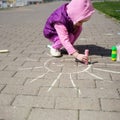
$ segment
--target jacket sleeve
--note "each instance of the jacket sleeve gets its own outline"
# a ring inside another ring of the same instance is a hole
[[[56,30],[59,37],[61,43],[67,51],[69,55],[74,53],[75,51],[76,53],[76,50],[72,44],[71,44],[68,32],[65,26],[61,24],[55,24],[54,26]]]

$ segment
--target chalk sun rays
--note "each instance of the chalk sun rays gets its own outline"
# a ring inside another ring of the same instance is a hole
[[[92,77],[94,78],[92,79],[105,80],[100,76],[99,76],[94,73],[94,69],[96,71],[109,73],[120,74],[120,72],[119,71],[109,70],[101,68],[97,68],[93,66],[95,65],[89,64],[91,65],[78,65],[74,66],[74,62],[73,65],[74,67],[78,68],[76,70],[72,70],[71,72],[71,70],[66,72],[60,71],[62,72],[56,72],[57,69],[55,68],[54,70],[54,67],[62,67],[66,68],[63,66],[71,61],[71,59],[59,60],[55,58],[51,58],[53,59],[48,59],[48,60],[44,62],[43,66],[34,67],[24,68],[19,68],[19,71],[33,70],[36,69],[45,69],[45,72],[42,74],[36,77],[30,81],[31,85],[32,83],[37,81],[42,78],[43,78],[49,74],[53,73],[54,76],[54,73],[58,73],[56,77],[53,80],[50,85],[48,85],[49,87],[47,91],[48,92],[50,92],[56,84],[58,81],[62,79],[62,75],[67,74],[68,76],[68,78],[67,78],[72,85],[73,89],[74,89],[79,93],[79,97],[82,94],[80,89],[79,86],[76,85],[76,81],[74,80],[72,76],[75,74],[80,76],[80,75],[84,73],[87,74],[84,76],[88,76],[88,75]],[[118,65],[114,64],[108,64],[106,65],[118,67],[119,63]],[[102,65],[104,64],[102,63],[97,63]],[[72,69],[71,67],[70,69]]]

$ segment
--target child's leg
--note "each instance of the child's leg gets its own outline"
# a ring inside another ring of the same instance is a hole
[[[52,47],[58,50],[62,47],[62,45],[59,39],[59,37],[55,37],[57,38],[53,38],[55,39],[51,41],[54,41],[52,45]]]
[[[57,38],[54,38],[54,42],[52,46],[54,48],[59,50],[63,45],[61,43],[59,39],[59,37],[55,37]],[[69,36],[70,43],[73,45],[75,41],[74,36],[75,35],[71,34]],[[53,41],[53,40],[52,39],[52,41]]]
[[[50,54],[55,57],[57,57],[61,56],[61,52],[59,50],[61,47],[62,46],[60,42],[59,41],[58,37],[56,37],[51,39],[50,38],[50,42],[52,42],[52,47],[51,45],[49,46],[48,44],[48,46],[50,49]]]
[[[69,37],[70,43],[73,45],[76,40],[73,34],[70,34]]]
[[[51,41],[54,41],[52,47],[59,50],[63,45],[61,43],[59,39],[59,37],[55,37],[57,38],[53,38],[55,39]],[[69,37],[70,43],[73,45],[77,38],[74,38],[76,37],[72,34],[70,34]],[[78,36],[77,35],[77,37],[78,37]]]
[[[69,36],[71,44],[74,44],[77,39],[79,36],[81,32],[82,28],[79,28],[77,32],[74,34],[70,34]]]
[[[60,40],[58,36],[54,38],[50,41],[53,41],[53,43],[52,47],[58,50],[62,48],[63,45],[62,45]],[[79,29],[75,35],[71,33],[69,36],[70,43],[73,45],[75,41],[76,41],[79,36],[81,32],[81,29]]]

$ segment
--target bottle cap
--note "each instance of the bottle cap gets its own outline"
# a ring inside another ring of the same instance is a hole
[[[117,47],[116,46],[112,46],[112,50],[117,50]]]

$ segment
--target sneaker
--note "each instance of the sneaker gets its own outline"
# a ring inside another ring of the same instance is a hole
[[[50,49],[50,54],[55,57],[60,57],[61,56],[61,52],[58,50],[49,45],[48,46]]]

